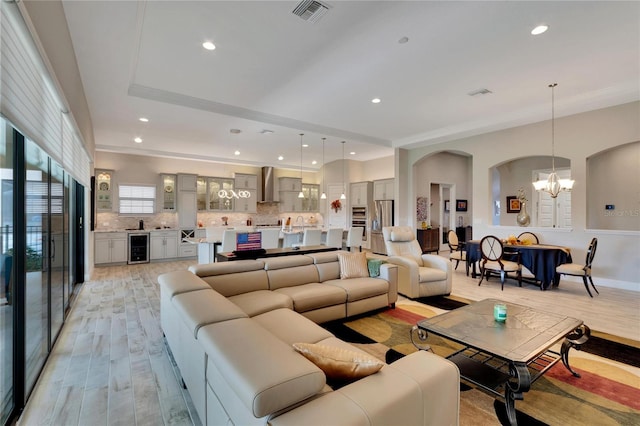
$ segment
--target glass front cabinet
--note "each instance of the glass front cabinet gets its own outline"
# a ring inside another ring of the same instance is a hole
[[[95,169],[95,177],[96,211],[112,211],[113,207],[114,181],[113,177],[115,173],[111,170],[103,170]]]
[[[234,187],[234,178],[212,178],[208,178],[208,211],[223,211],[225,212],[234,210],[234,200],[232,194]]]
[[[160,177],[160,191],[158,191],[160,198],[159,203],[160,211],[165,212],[176,212],[176,175],[172,174],[161,174]]]
[[[302,201],[302,210],[308,212],[315,212],[319,211],[319,185],[315,184],[308,184],[302,183],[302,191],[304,195],[304,199]]]

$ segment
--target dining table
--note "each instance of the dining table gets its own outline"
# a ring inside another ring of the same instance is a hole
[[[540,289],[545,290],[552,286],[557,286],[559,283],[559,276],[555,275],[556,267],[565,263],[571,263],[572,261],[570,248],[562,246],[543,244],[533,244],[529,245],[519,244],[502,244],[507,251],[520,253],[520,263],[524,266],[534,275],[536,282],[540,282]],[[482,257],[480,247],[480,240],[470,240],[465,243],[467,270],[471,267],[473,279],[477,276],[476,269],[476,262],[481,261]]]

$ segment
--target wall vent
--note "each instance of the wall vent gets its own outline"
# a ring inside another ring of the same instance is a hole
[[[315,23],[326,14],[329,9],[329,6],[316,0],[302,0],[296,7],[292,12],[294,14],[306,21],[309,21]]]

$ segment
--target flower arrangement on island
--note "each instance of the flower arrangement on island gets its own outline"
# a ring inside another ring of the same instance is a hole
[[[336,213],[340,210],[342,206],[340,200],[338,199],[335,200],[331,202],[331,207]]]

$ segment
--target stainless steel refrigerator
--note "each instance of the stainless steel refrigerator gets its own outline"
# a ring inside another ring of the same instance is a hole
[[[374,213],[372,222],[371,239],[371,249],[374,253],[386,255],[386,249],[382,233],[382,227],[393,226],[394,218],[394,200],[376,200],[374,203]]]

